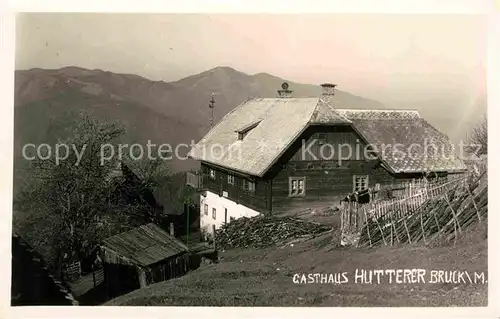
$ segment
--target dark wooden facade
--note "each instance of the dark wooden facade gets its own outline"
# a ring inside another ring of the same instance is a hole
[[[104,281],[106,286],[108,298],[114,298],[140,288],[143,288],[149,285],[181,276],[185,274],[189,271],[198,267],[200,263],[200,257],[186,252],[169,258],[154,264],[146,266],[141,266],[130,263],[126,261],[122,260],[120,256],[110,257],[109,251],[104,261]]]
[[[354,191],[354,176],[360,176],[367,177],[368,188],[381,187],[423,177],[423,174],[392,174],[369,150],[365,151],[366,144],[349,125],[331,126],[310,126],[282,155],[270,168],[262,178],[250,176],[205,163],[201,165],[202,188],[223,196],[222,192],[227,192],[227,198],[241,204],[262,212],[275,211],[286,211],[294,209],[308,208],[317,204],[338,204],[342,198]],[[305,190],[303,196],[290,196],[290,178],[299,178],[304,180]],[[243,180],[252,180],[255,184],[255,191],[248,191],[243,188]],[[228,184],[228,173],[235,176],[234,185]],[[211,176],[210,170],[215,170],[215,176]],[[441,171],[440,176],[447,175]]]
[[[143,288],[150,284],[181,276],[200,265],[200,257],[191,253],[188,247],[157,225],[150,223],[113,236],[104,240],[100,247],[100,253],[104,268],[104,280],[107,290],[108,297],[112,298],[139,288]]]
[[[263,179],[243,174],[207,164],[203,162],[201,166],[202,182],[202,189],[204,189],[222,196],[223,192],[227,192],[227,198],[238,203],[259,211],[264,211],[270,208],[267,201],[271,187],[268,180]],[[252,182],[255,186],[254,190],[246,190],[243,183]],[[234,176],[234,184],[230,184],[228,181],[228,175]],[[215,171],[215,176],[210,176],[210,170]]]

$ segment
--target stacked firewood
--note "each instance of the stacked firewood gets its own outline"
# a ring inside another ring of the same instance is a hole
[[[310,222],[298,218],[288,217],[281,217],[271,214],[263,214],[258,216],[250,218],[245,217],[234,220],[227,224],[223,225],[220,229],[216,231],[215,244],[218,249],[241,248],[245,248],[249,247],[256,248],[262,248],[281,245],[291,240],[303,237],[312,237],[331,230],[330,227],[322,224]]]
[[[487,172],[474,181],[469,183],[464,183],[459,187],[454,188],[435,198],[431,198],[415,209],[410,214],[401,218],[393,217],[401,215],[396,212],[388,212],[391,216],[369,217],[362,230],[357,246],[370,247],[384,244],[389,245],[397,243],[411,243],[421,241],[428,243],[441,235],[448,240],[454,240],[471,224],[487,220],[487,205],[488,201]]]

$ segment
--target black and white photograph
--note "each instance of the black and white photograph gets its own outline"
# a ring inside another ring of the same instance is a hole
[[[489,307],[488,288],[488,89],[487,82],[488,14],[440,13],[216,13],[20,12],[15,15],[12,212],[10,307],[39,306],[315,307]]]

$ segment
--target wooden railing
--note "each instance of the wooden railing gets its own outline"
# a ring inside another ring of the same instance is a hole
[[[200,189],[202,186],[202,176],[200,172],[186,172],[186,185],[193,187],[195,189]]]

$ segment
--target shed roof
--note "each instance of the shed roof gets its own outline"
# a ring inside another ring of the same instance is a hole
[[[152,223],[133,229],[129,231],[118,234],[108,238],[103,241],[104,248],[110,250],[136,264],[143,266],[147,266],[174,256],[188,251],[188,247],[159,227]]]
[[[188,155],[192,158],[251,175],[263,176],[267,171],[284,152],[301,134],[309,125],[349,125],[370,145],[379,151],[386,145],[400,145],[397,151],[377,153],[381,159],[392,172],[397,173],[444,171],[452,172],[466,170],[463,162],[457,158],[449,138],[430,125],[414,110],[372,110],[339,108],[335,95],[323,96],[315,98],[255,98],[244,102],[230,112],[191,149]],[[256,127],[249,131],[243,140],[239,140],[235,131],[257,121],[261,121]],[[433,153],[421,147],[409,147],[413,144],[419,143],[423,145],[424,141],[437,147],[439,152]]]

